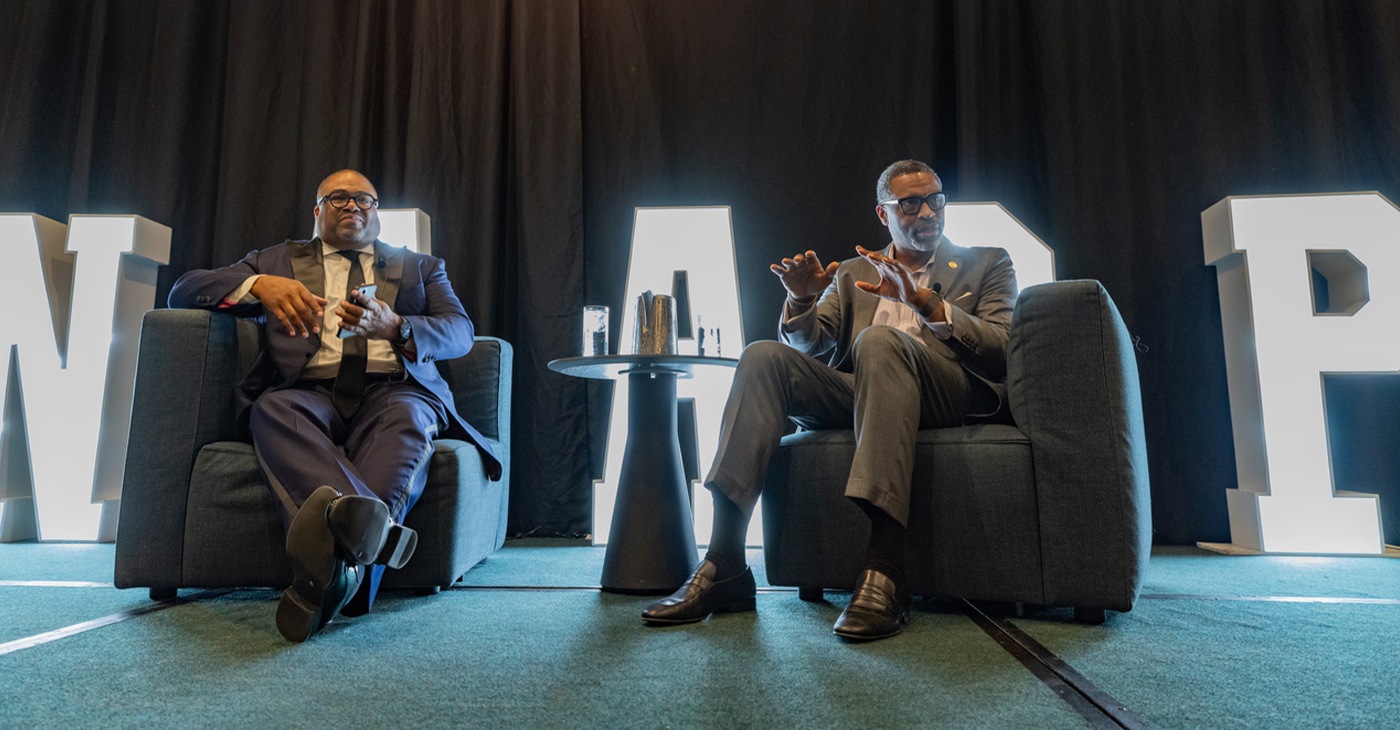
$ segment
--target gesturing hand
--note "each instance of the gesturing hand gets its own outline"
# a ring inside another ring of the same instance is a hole
[[[784,258],[780,264],[774,264],[769,267],[782,281],[783,285],[791,296],[796,299],[805,299],[821,293],[829,286],[839,265],[839,262],[833,262],[824,268],[813,251],[809,250],[803,254],[798,254],[790,258]]]
[[[341,303],[335,312],[341,319],[340,328],[364,336],[369,339],[390,340],[398,336],[402,320],[386,302],[363,294],[357,290],[351,298]]]
[[[938,296],[932,290],[918,287],[913,280],[911,270],[905,265],[894,259],[877,252],[856,246],[857,252],[875,266],[881,278],[878,284],[863,282],[855,282],[858,288],[886,299],[904,303],[917,309],[928,302],[931,297]]]
[[[260,301],[267,313],[277,318],[290,336],[306,337],[313,333],[319,333],[324,307],[329,301],[311,293],[304,284],[294,279],[264,274],[256,280],[249,292]]]

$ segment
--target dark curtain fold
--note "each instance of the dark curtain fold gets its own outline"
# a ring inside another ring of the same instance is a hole
[[[61,221],[75,212],[136,212],[175,229],[161,293],[186,269],[230,263],[248,250],[309,233],[314,186],[328,171],[361,168],[376,182],[387,207],[416,206],[433,216],[434,245],[481,332],[510,340],[516,348],[511,533],[587,533],[592,482],[601,470],[611,389],[550,373],[547,361],[578,353],[578,312],[584,303],[609,304],[619,326],[633,211],[638,205],[732,205],[747,339],[771,338],[783,293],[766,266],[780,257],[811,248],[828,260],[886,240],[873,214],[874,177],[889,161],[912,156],[932,162],[956,200],[998,200],[1054,249],[1060,278],[1099,278],[1114,296],[1139,344],[1157,542],[1228,541],[1224,490],[1236,482],[1215,275],[1203,262],[1199,212],[1227,195],[1375,189],[1400,201],[1400,7],[1391,3],[1227,2],[797,1],[662,3],[651,0],[307,3],[248,0],[10,3],[0,27],[0,211],[35,211]],[[1351,376],[1328,383],[1331,424],[1336,486],[1381,493],[1390,542],[1400,542],[1400,469],[1386,447],[1400,436],[1386,415],[1400,408],[1400,377]]]

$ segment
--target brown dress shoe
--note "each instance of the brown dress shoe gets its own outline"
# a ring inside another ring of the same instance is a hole
[[[907,588],[897,583],[884,573],[867,568],[861,574],[849,604],[837,620],[833,628],[834,633],[843,638],[857,641],[887,638],[898,634],[909,623],[911,598]]]
[[[697,622],[714,613],[753,611],[756,607],[756,584],[751,570],[746,566],[742,573],[721,581],[714,580],[719,568],[710,560],[703,560],[690,577],[675,593],[648,606],[641,615],[646,622],[656,624],[680,624]]]

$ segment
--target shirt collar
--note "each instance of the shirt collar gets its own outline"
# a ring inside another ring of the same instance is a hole
[[[335,254],[343,250],[332,246],[321,239],[323,257]],[[374,241],[371,242],[363,246],[352,250],[362,254],[374,254]]]

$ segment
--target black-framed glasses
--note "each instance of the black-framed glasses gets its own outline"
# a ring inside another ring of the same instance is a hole
[[[897,204],[904,214],[912,216],[918,215],[923,206],[927,204],[931,210],[936,211],[943,209],[946,205],[946,194],[942,192],[936,192],[926,196],[913,196],[883,201],[880,204]]]
[[[377,207],[379,200],[373,196],[364,192],[353,194],[338,191],[325,196],[318,201],[318,205],[328,202],[335,209],[339,210],[346,208],[352,200],[358,209],[367,210]]]

